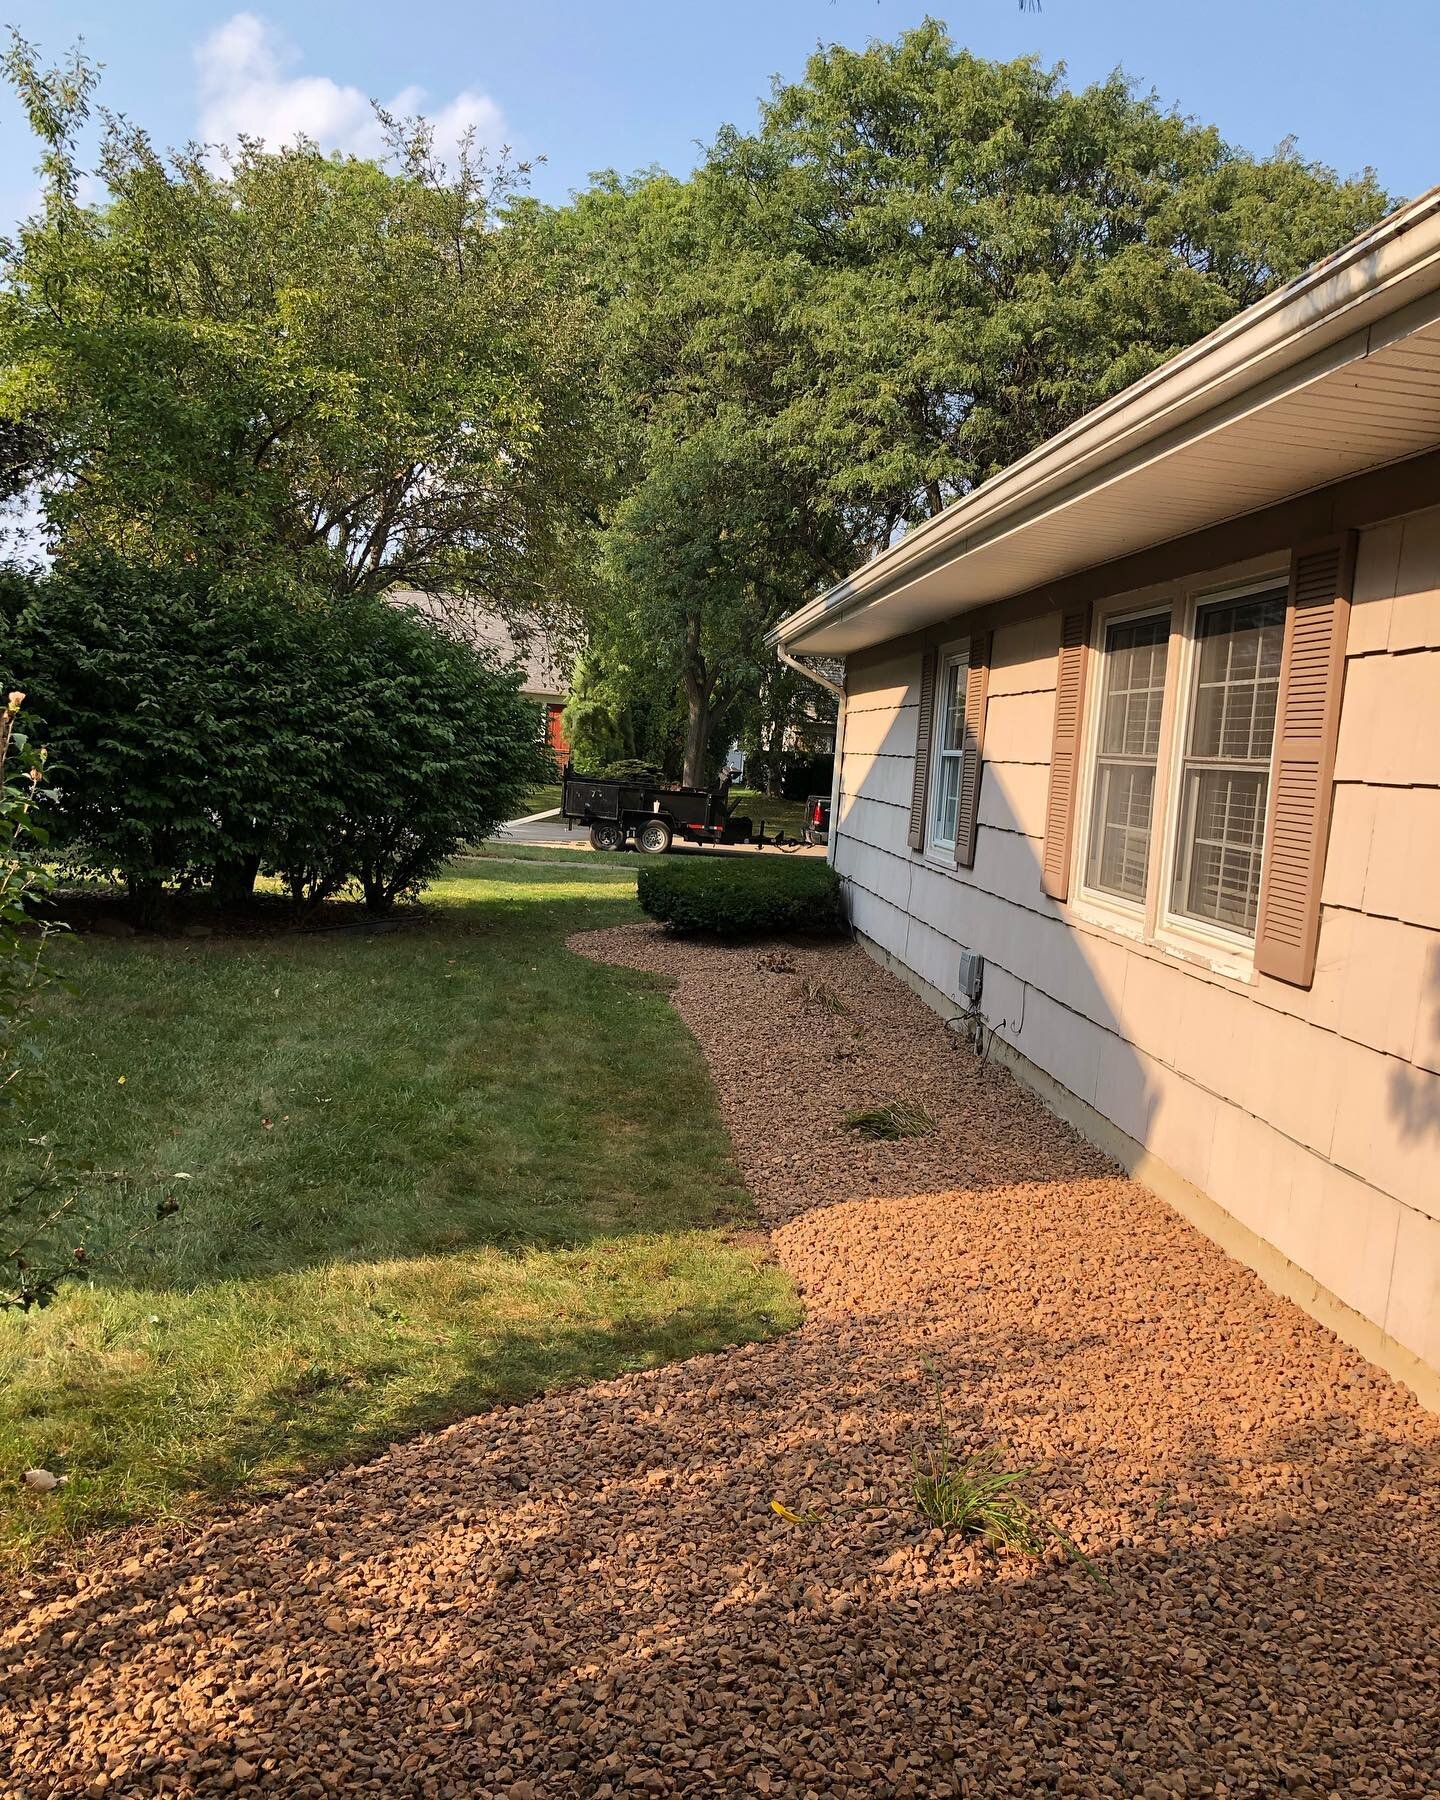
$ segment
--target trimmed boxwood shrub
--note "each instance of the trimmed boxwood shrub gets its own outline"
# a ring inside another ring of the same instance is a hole
[[[814,858],[761,857],[710,858],[700,854],[685,854],[642,863],[638,872],[638,899],[643,910],[675,932],[739,938],[786,933],[826,936],[842,935],[846,928],[841,884],[829,864]]]

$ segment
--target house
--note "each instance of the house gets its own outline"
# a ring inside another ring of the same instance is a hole
[[[519,664],[524,672],[522,696],[533,701],[539,710],[541,732],[557,763],[563,767],[570,755],[561,720],[569,692],[574,652],[537,624],[522,636],[501,617],[475,602],[448,596],[436,596],[409,589],[395,588],[388,596],[394,604],[413,607],[476,645],[494,650],[502,661]]]
[[[776,627],[771,640],[783,658],[845,658],[831,850],[864,945],[948,1016],[969,1008],[975,952],[982,960],[976,1007],[999,1055],[1069,1120],[1266,1279],[1440,1406],[1440,188],[1200,341],[908,535]]]

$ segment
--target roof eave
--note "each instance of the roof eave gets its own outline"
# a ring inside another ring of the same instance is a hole
[[[1100,481],[1117,462],[1189,422],[1199,428],[1215,408],[1282,374],[1440,283],[1440,187],[1436,187],[1115,396],[937,515],[772,628],[765,642],[803,650],[803,640],[823,624],[831,625],[859,606],[873,606],[922,571],[961,556],[977,533],[991,534],[1006,518],[1090,479]]]

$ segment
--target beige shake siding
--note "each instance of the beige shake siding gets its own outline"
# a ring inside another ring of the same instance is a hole
[[[833,862],[846,881],[855,927],[943,1003],[959,1008],[958,952],[977,949],[987,959],[982,1008],[1002,1043],[1121,1133],[1135,1152],[1164,1166],[1318,1284],[1328,1316],[1374,1354],[1375,1335],[1440,1371],[1440,505],[1364,528],[1359,536],[1316,970],[1308,989],[1143,943],[1098,919],[1082,900],[1051,901],[1040,882],[1055,703],[1059,610],[994,619],[977,850],[971,870],[907,845],[922,649],[966,636],[971,618],[850,654]]]

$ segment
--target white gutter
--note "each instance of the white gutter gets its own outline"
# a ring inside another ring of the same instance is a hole
[[[1440,187],[1434,187],[1340,250],[1229,321],[942,511],[770,630],[765,641],[774,649],[850,612],[928,567],[964,554],[974,534],[995,531],[1006,519],[1103,470],[1160,435],[1178,428],[1357,332],[1440,282]]]
[[[823,688],[843,704],[845,693],[844,687],[810,668],[795,658],[776,641],[773,646],[780,661]],[[772,636],[768,633],[766,643],[772,643]]]

